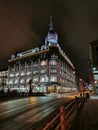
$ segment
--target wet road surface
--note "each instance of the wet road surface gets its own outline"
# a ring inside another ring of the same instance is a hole
[[[0,130],[32,130],[29,128],[32,128],[32,125],[35,125],[37,121],[38,122],[51,115],[48,115],[55,110],[58,109],[59,109],[60,106],[68,102],[71,99],[65,98],[59,97],[59,98],[55,96],[44,96],[42,97],[28,97],[20,99],[12,100],[8,101],[0,102]]]

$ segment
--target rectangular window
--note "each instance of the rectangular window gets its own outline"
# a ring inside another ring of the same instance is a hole
[[[11,78],[9,81],[9,84],[13,84],[13,80]]]
[[[22,79],[21,78],[20,83],[24,83],[24,79]]]
[[[16,71],[15,76],[19,76],[19,72],[17,72]]]
[[[40,66],[45,66],[47,64],[46,61],[41,61]]]
[[[98,75],[94,75],[94,79],[97,80],[98,80]]]
[[[20,75],[23,76],[25,75],[25,72],[23,71],[21,71]]]
[[[38,81],[38,77],[34,77],[33,80],[33,82],[37,82]]]
[[[57,61],[55,60],[51,60],[50,63],[50,65],[57,65]]]
[[[41,76],[40,78],[40,82],[45,82],[45,76]]]
[[[27,78],[26,81],[26,83],[29,83],[30,79],[31,78]]]
[[[15,84],[18,84],[19,83],[19,79],[15,79]]]
[[[50,72],[53,73],[57,73],[57,69],[51,69]]]
[[[31,73],[31,71],[27,71],[27,75],[30,75]]]
[[[11,72],[10,77],[14,77],[14,74],[12,73]]]
[[[50,80],[50,82],[57,82],[57,76],[55,75],[51,75]]]
[[[44,69],[40,69],[40,72],[41,74],[46,73],[46,68]]]
[[[37,69],[33,70],[33,74],[38,74],[38,69],[36,70]]]

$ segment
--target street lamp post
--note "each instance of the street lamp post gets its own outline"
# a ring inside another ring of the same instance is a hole
[[[95,79],[94,84],[94,96],[96,93],[96,87],[97,81]]]
[[[29,90],[29,96],[33,95],[32,94],[32,78],[29,82],[30,89]]]
[[[45,80],[46,84],[46,93],[48,94],[48,85],[47,84],[49,84],[49,78],[46,74],[45,76]]]
[[[81,77],[79,80],[79,88],[80,90],[78,91],[82,92],[82,93],[84,97],[84,93],[83,84],[83,79]]]

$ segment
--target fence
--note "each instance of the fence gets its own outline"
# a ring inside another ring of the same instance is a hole
[[[74,119],[80,108],[83,104],[85,101],[87,97],[87,95],[83,97],[79,96],[81,97],[77,97],[77,95],[74,100],[69,104],[65,107],[63,106],[60,107],[60,112],[42,129],[45,130],[69,130],[72,123]]]

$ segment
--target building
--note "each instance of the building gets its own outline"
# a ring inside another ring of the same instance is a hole
[[[4,70],[6,71],[0,71],[0,90],[6,88],[8,84],[8,70]]]
[[[29,84],[32,80],[32,91],[35,92],[54,93],[65,92],[74,91],[76,90],[75,77],[75,69],[71,61],[70,60],[61,48],[58,42],[58,36],[54,29],[51,17],[50,19],[49,30],[47,35],[45,39],[45,45],[44,43],[41,47],[37,47],[33,49],[18,53],[17,53],[16,57],[15,55],[12,55],[10,60],[8,60],[9,64],[8,69],[8,75],[9,87],[12,88],[22,90],[26,89],[28,92],[30,87]]]
[[[98,40],[94,41],[93,41],[89,43],[89,50],[90,58],[89,62],[90,70],[90,81],[94,83],[94,87],[96,87],[94,89],[96,94],[98,94]]]

